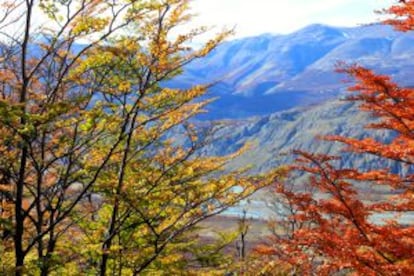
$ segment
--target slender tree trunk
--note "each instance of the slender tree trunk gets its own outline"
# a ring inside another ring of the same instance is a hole
[[[42,260],[41,274],[39,275],[44,276],[50,275],[49,274],[50,269],[51,271],[51,265],[50,263],[51,259],[51,255],[54,251],[56,242],[54,233],[53,230],[50,234],[51,236],[48,245],[47,249],[47,253],[45,255]]]
[[[127,163],[130,146],[134,130],[137,113],[135,113],[132,119],[130,128],[123,152],[123,156],[118,175],[118,181],[116,189],[115,199],[109,227],[107,239],[104,242],[102,248],[103,252],[100,267],[100,276],[105,276],[106,274],[107,264],[109,256],[109,251],[112,245],[112,242],[115,235],[116,220],[118,215],[120,202],[119,200],[123,186],[125,171]]]
[[[17,183],[16,192],[15,215],[15,232],[14,236],[15,256],[15,260],[16,276],[22,275],[22,271],[24,262],[23,239],[24,227],[24,219],[22,207],[23,195],[24,178],[27,159],[27,146],[23,146],[20,163],[19,178]]]
[[[36,194],[37,192],[36,198],[36,207],[37,217],[36,230],[38,235],[42,233],[43,219],[43,213],[41,203],[41,192],[42,194],[41,188],[43,176],[40,170],[37,173],[37,179]],[[41,267],[42,269],[44,265],[43,261],[44,257],[43,250],[44,252],[43,239],[40,239],[38,243],[37,244],[38,258],[40,262],[41,260]]]
[[[107,264],[109,256],[109,252],[108,252],[112,245],[112,241],[115,228],[116,218],[118,211],[119,206],[118,191],[115,200],[113,211],[111,217],[110,226],[108,232],[108,237],[103,244],[102,249],[103,252],[100,267],[100,274],[101,276],[105,276],[106,274]]]
[[[23,269],[25,254],[23,247],[24,221],[23,206],[23,194],[26,169],[28,154],[28,148],[27,141],[22,140],[22,147],[20,159],[20,164],[18,178],[16,185],[15,221],[15,232],[14,236],[15,256],[15,266],[16,270],[15,275],[19,276],[23,274]],[[26,9],[25,30],[22,45],[21,71],[22,85],[20,92],[19,103],[23,104],[23,113],[27,112],[26,111],[25,105],[26,101],[27,91],[29,83],[26,72],[26,67],[27,51],[30,35],[30,27],[33,4],[33,0],[26,0]],[[20,119],[20,123],[23,128],[26,124],[26,122],[24,114]]]

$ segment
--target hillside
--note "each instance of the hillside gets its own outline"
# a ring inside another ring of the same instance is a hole
[[[316,135],[325,135],[332,134],[360,138],[364,137],[367,131],[363,126],[372,119],[366,114],[359,111],[355,104],[337,100],[332,100],[319,105],[297,108],[279,112],[270,115],[242,120],[226,120],[226,125],[215,134],[218,138],[216,142],[205,149],[205,153],[216,154],[224,154],[235,150],[245,143],[250,141],[254,143],[249,151],[234,161],[231,166],[238,167],[254,164],[253,170],[257,172],[264,172],[273,167],[292,162],[292,156],[288,153],[294,149],[301,149],[309,151],[336,155],[340,154],[341,145],[315,139]],[[346,155],[343,162],[345,166],[354,165],[365,168],[371,160],[356,158],[356,156]],[[392,134],[377,130],[377,139],[388,141]]]
[[[331,155],[341,156],[340,167],[359,168],[366,170],[374,168],[389,168],[395,172],[405,173],[409,169],[411,174],[414,169],[401,164],[382,160],[366,155],[357,155],[344,152],[341,144],[318,140],[315,136],[334,134],[357,138],[367,137],[367,129],[363,126],[374,119],[357,108],[356,104],[338,100],[332,100],[318,105],[297,108],[279,112],[267,116],[263,116],[242,120],[226,120],[226,126],[216,132],[217,141],[204,150],[205,154],[223,154],[233,152],[247,142],[253,142],[252,148],[244,154],[233,161],[228,167],[232,168],[251,167],[251,172],[266,172],[273,168],[293,163],[294,158],[289,152],[294,149],[300,149],[311,152],[323,153]],[[268,206],[269,202],[274,202],[272,194],[265,190],[256,194],[240,206],[231,209],[224,214],[231,215],[239,215],[242,208],[247,208],[249,215],[261,218],[273,215]],[[359,186],[365,200],[372,200],[385,199],[390,194],[390,190],[384,186],[364,186]],[[388,142],[392,137],[394,133],[383,131],[371,131],[369,136],[374,136],[377,140]],[[289,179],[299,184],[302,183],[303,177]]]
[[[216,83],[210,90],[209,96],[220,98],[209,107],[210,113],[204,119],[230,118],[246,118],[257,115],[264,115],[295,107],[318,103],[342,94],[346,86],[343,82],[346,76],[335,73],[335,64],[340,61],[348,63],[359,63],[380,72],[389,74],[397,81],[405,85],[410,85],[414,84],[408,76],[413,72],[414,68],[410,62],[414,57],[414,35],[409,33],[401,34],[394,31],[389,27],[377,25],[352,28],[342,28],[319,25],[312,25],[287,35],[266,35],[229,41],[220,46],[204,59],[195,61],[186,67],[183,74],[167,84],[176,87],[186,87],[196,83]]]

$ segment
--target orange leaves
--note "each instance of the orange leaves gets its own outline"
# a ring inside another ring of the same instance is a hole
[[[272,246],[261,252],[275,255],[281,260],[291,263],[290,257],[279,254],[284,250],[292,252],[296,250],[312,259],[309,266],[305,266],[296,260],[296,265],[310,272],[315,271],[322,275],[346,271],[360,275],[410,275],[414,273],[413,238],[414,225],[410,221],[407,226],[399,219],[414,210],[413,182],[414,148],[414,89],[402,87],[391,81],[389,76],[375,74],[373,71],[357,66],[345,66],[340,71],[349,74],[356,82],[349,89],[352,94],[347,99],[359,103],[362,111],[371,113],[377,120],[366,127],[370,130],[391,131],[395,134],[387,142],[369,137],[358,139],[350,137],[334,136],[321,137],[328,142],[339,142],[346,146],[345,150],[365,158],[369,155],[377,158],[369,164],[376,168],[342,168],[341,159],[337,157],[310,153],[298,150],[293,152],[299,157],[290,168],[301,174],[309,176],[299,188],[312,190],[306,193],[295,190],[287,190],[285,186],[279,186],[276,191],[281,198],[280,202],[285,206],[286,216],[285,221],[277,221],[282,225],[291,226],[285,228],[285,237],[279,234],[271,238]],[[383,196],[384,200],[371,199],[368,193],[375,192],[369,187],[383,184],[386,192]],[[382,164],[396,164],[392,167],[404,168],[398,171],[394,168],[381,167]],[[388,215],[392,220],[380,220],[379,215]],[[407,1],[407,5],[413,6],[414,1]],[[405,20],[404,24],[412,24]],[[277,247],[279,251],[272,250]]]
[[[291,216],[287,219],[292,223],[308,221],[312,225],[294,231],[290,239],[282,239],[278,242],[294,247],[299,245],[306,246],[306,249],[302,249],[303,254],[309,255],[315,251],[320,252],[320,257],[324,264],[316,267],[320,274],[348,269],[367,275],[375,275],[382,270],[388,272],[400,270],[404,273],[413,273],[412,267],[406,265],[413,265],[411,245],[414,241],[411,235],[406,235],[414,229],[413,225],[405,226],[392,222],[380,225],[372,221],[374,212],[393,211],[402,212],[410,210],[406,204],[412,200],[409,195],[403,192],[409,185],[404,184],[404,178],[399,175],[392,174],[387,170],[372,170],[365,172],[361,172],[357,169],[339,169],[329,163],[337,159],[327,156],[296,151],[299,156],[299,164],[292,167],[311,174],[309,185],[315,188],[314,192],[328,194],[322,197],[312,194],[313,200],[312,208],[303,208],[304,203],[309,206],[309,199],[302,198],[298,192],[288,193],[281,188],[277,190],[287,201],[292,203],[296,212],[300,211],[300,216]],[[359,198],[365,199],[358,188],[354,188],[355,183],[369,182],[396,186],[401,190],[387,202],[376,204],[362,202]],[[328,137],[327,140],[348,142],[347,138],[337,137]],[[360,147],[360,153],[367,152],[368,142],[364,140],[365,150]],[[380,152],[382,144],[378,142],[377,148]],[[358,145],[358,140],[353,141]]]
[[[392,82],[388,76],[378,75],[369,70],[359,66],[350,66],[339,69],[339,71],[348,74],[354,78],[357,83],[348,90],[357,92],[350,96],[347,100],[360,102],[363,110],[371,113],[379,119],[379,123],[372,124],[370,127],[375,128],[379,128],[393,130],[403,136],[405,136],[412,140],[414,136],[413,128],[414,124],[414,89],[410,88],[402,88]]]
[[[403,1],[399,1],[399,3],[388,8],[383,11],[384,14],[389,14],[395,17],[384,21],[385,24],[391,25],[397,29],[401,31],[409,31],[414,30],[414,1],[410,0],[405,0]]]

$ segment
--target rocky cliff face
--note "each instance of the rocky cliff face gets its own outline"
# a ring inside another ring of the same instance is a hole
[[[251,173],[264,173],[270,169],[292,163],[295,159],[289,152],[294,149],[301,149],[307,151],[339,156],[343,158],[336,164],[343,168],[358,168],[365,170],[376,168],[388,168],[397,173],[414,172],[414,167],[410,168],[397,163],[378,159],[372,156],[351,154],[343,151],[343,144],[319,140],[315,136],[334,134],[357,138],[363,138],[369,136],[381,141],[389,141],[395,134],[389,131],[367,130],[365,124],[374,120],[369,114],[361,112],[356,104],[337,100],[333,100],[315,106],[303,107],[275,113],[270,115],[242,120],[227,120],[225,126],[215,133],[217,141],[204,149],[204,154],[221,154],[235,151],[247,142],[254,142],[250,150],[231,162],[228,167],[235,168],[251,167]],[[274,208],[274,193],[264,190],[257,193],[237,207],[230,209],[226,214],[238,216],[243,209],[247,209],[250,216],[261,218],[275,215],[269,207]],[[373,201],[386,198],[391,192],[390,187],[357,183],[360,194],[364,200]],[[286,181],[298,184],[296,189],[301,189],[305,183],[305,175],[297,175]]]
[[[318,140],[315,136],[332,134],[358,138],[364,138],[368,133],[364,125],[373,120],[369,115],[358,110],[356,104],[337,100],[333,100],[319,105],[297,108],[268,115],[244,120],[230,120],[226,122],[226,126],[216,132],[217,141],[205,149],[205,153],[214,154],[222,154],[231,152],[237,149],[247,142],[253,142],[251,149],[232,163],[230,167],[240,167],[252,165],[254,172],[264,172],[271,168],[292,162],[294,158],[288,153],[294,149],[298,149],[335,155],[343,155],[342,166],[372,167],[395,166],[391,164],[386,164],[367,156],[362,157],[342,152],[342,144]],[[388,141],[394,133],[383,131],[371,131],[370,135],[374,134],[377,140]],[[395,170],[403,170],[396,167]]]

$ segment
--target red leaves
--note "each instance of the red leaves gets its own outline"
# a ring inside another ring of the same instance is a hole
[[[284,235],[279,234],[271,238],[273,244],[259,251],[274,256],[310,274],[328,275],[337,272],[347,271],[359,275],[414,275],[414,225],[403,225],[397,222],[400,215],[408,211],[414,211],[414,89],[400,87],[387,76],[376,74],[372,71],[359,66],[346,66],[339,70],[348,74],[355,80],[355,84],[348,89],[352,94],[347,100],[359,103],[362,111],[371,113],[378,120],[366,126],[369,130],[392,131],[395,135],[388,141],[383,141],[369,137],[361,139],[338,136],[321,137],[328,142],[339,142],[346,146],[345,150],[359,155],[363,158],[368,155],[377,157],[379,161],[383,160],[394,162],[407,170],[396,172],[386,167],[380,169],[344,168],[338,167],[341,163],[339,157],[311,153],[298,150],[292,152],[299,157],[290,169],[309,176],[301,187],[310,188],[312,192],[300,192],[296,189],[288,189],[284,186],[279,186],[276,191],[288,208],[286,221],[280,221],[278,225],[287,225]],[[388,186],[388,194],[384,194],[381,201],[375,200],[371,201],[366,189],[367,184]],[[375,220],[373,215],[390,212],[393,221]],[[414,15],[414,1],[406,1],[411,8]],[[378,166],[387,162],[378,162]],[[404,24],[409,24],[408,18]]]
[[[400,86],[391,80],[390,76],[377,74],[370,70],[357,65],[349,66],[340,63],[338,71],[351,77],[353,85],[348,89],[351,93],[347,100],[358,103],[362,111],[372,114],[377,120],[365,127],[372,131],[390,131],[394,134],[390,140],[384,141],[370,137],[362,139],[357,139],[350,137],[335,136],[321,137],[328,142],[339,142],[345,145],[345,150],[359,155],[363,158],[374,155],[380,161],[377,165],[394,163],[403,170],[396,172],[385,166],[381,169],[339,168],[338,157],[310,153],[303,151],[294,151],[298,157],[291,169],[300,173],[308,175],[307,181],[299,187],[311,188],[313,192],[300,192],[279,187],[277,192],[290,211],[282,225],[291,225],[291,228],[285,228],[285,234],[272,237],[273,247],[288,252],[284,255],[277,251],[267,250],[268,254],[278,253],[276,256],[310,274],[327,275],[339,272],[355,275],[414,275],[414,224],[402,225],[398,220],[401,216],[414,209],[414,88]],[[392,6],[382,12],[394,17],[384,22],[402,31],[414,31],[414,0],[406,0]],[[370,200],[370,195],[361,189],[368,184],[389,186],[388,193],[384,193],[379,200]],[[375,219],[373,215],[388,214],[394,219],[388,221]],[[301,261],[307,256],[307,264]]]
[[[350,92],[356,92],[347,99],[353,101],[360,102],[361,109],[371,113],[379,119],[379,123],[368,125],[372,128],[392,130],[402,136],[410,139],[414,139],[414,89],[410,88],[402,88],[390,80],[390,76],[380,75],[376,74],[372,71],[359,66],[351,66],[340,69],[339,71],[348,74],[355,79],[356,84],[348,89]]]
[[[391,6],[390,8],[383,11],[383,13],[392,15],[395,17],[384,21],[385,24],[391,25],[398,30],[403,31],[409,31],[414,30],[414,0],[399,0],[399,4]]]

